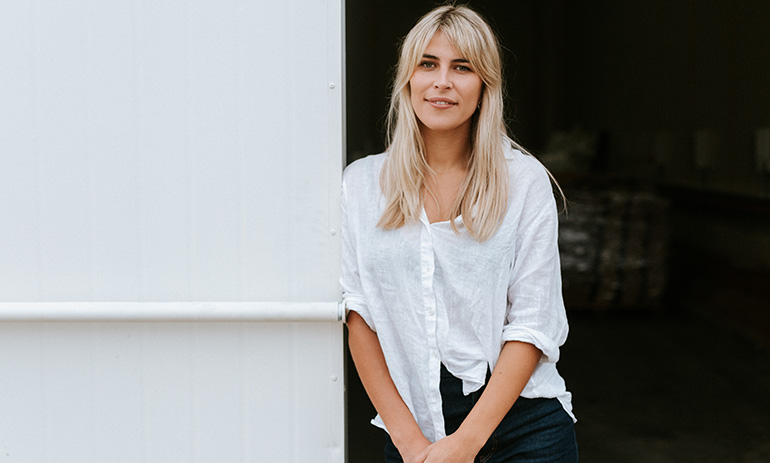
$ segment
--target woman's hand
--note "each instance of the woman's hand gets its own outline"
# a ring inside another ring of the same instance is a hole
[[[431,443],[431,442],[421,434],[411,441],[396,446],[404,462],[405,463],[424,463],[427,450]]]
[[[423,459],[416,460],[422,463],[473,463],[476,456],[481,448],[478,448],[458,433],[454,433],[430,445],[420,457]]]

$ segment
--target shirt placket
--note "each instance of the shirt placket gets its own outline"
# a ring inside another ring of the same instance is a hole
[[[444,437],[444,423],[440,391],[440,357],[437,340],[437,328],[436,299],[434,289],[435,255],[433,248],[431,228],[430,224],[425,217],[421,237],[420,255],[421,271],[422,303],[424,309],[426,342],[428,350],[428,374],[430,385],[428,393],[428,403],[437,439]]]

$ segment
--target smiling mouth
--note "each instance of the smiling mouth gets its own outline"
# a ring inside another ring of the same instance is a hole
[[[441,107],[449,107],[458,104],[454,102],[449,100],[439,99],[426,99],[427,102],[434,106]]]

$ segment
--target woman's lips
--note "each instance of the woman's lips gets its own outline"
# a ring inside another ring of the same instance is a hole
[[[457,103],[451,99],[443,98],[427,98],[426,101],[432,106],[439,109],[445,109],[450,108],[456,105]]]

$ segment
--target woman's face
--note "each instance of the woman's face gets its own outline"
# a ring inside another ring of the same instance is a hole
[[[411,102],[423,129],[439,132],[470,129],[471,117],[476,110],[481,94],[483,82],[465,57],[462,57],[442,31],[438,31],[432,38],[410,80]]]

